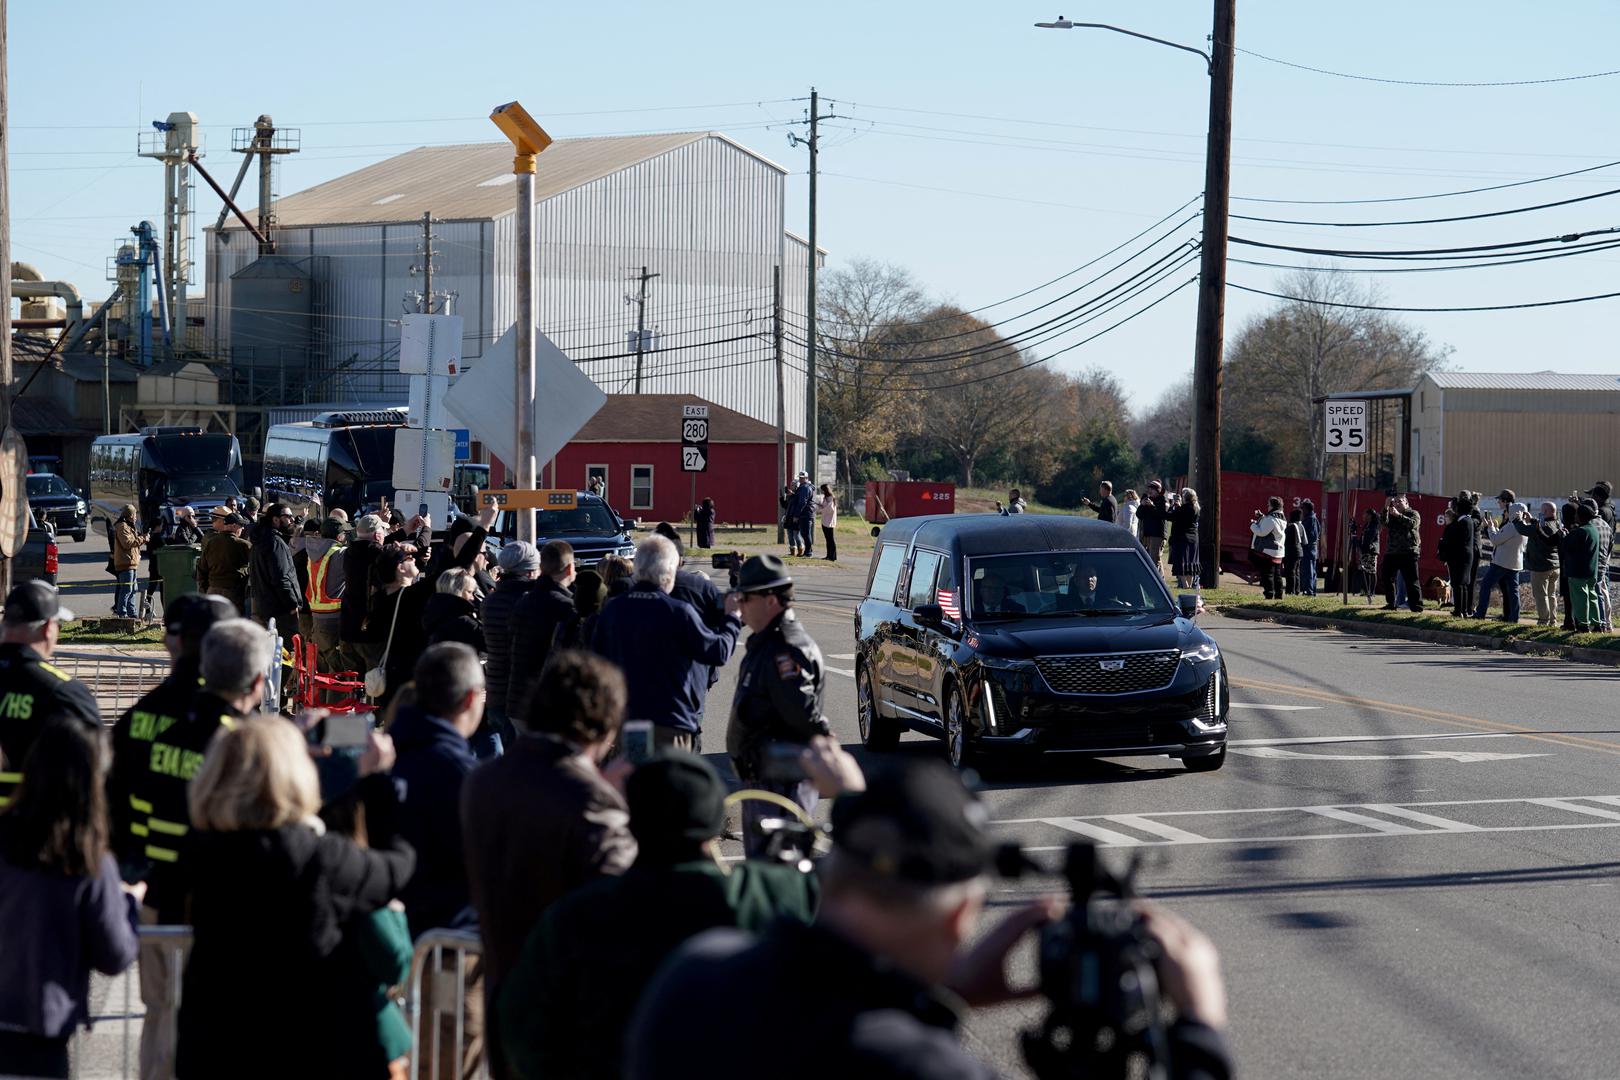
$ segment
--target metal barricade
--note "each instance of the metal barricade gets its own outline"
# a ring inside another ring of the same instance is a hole
[[[411,1080],[460,1080],[462,1050],[468,1038],[464,1023],[467,988],[466,960],[483,955],[482,939],[477,932],[442,929],[428,930],[416,941],[409,980],[406,1006],[411,1030],[412,1050],[409,1075]],[[441,1018],[446,1012],[453,1012],[456,1068],[452,1076],[439,1075]],[[489,1077],[487,1044],[473,1076],[479,1080]],[[431,988],[428,997],[432,1004],[424,1030],[423,1016],[424,982]],[[446,956],[453,962],[446,966]]]
[[[113,652],[58,649],[51,658],[51,662],[71,676],[86,684],[96,699],[102,719],[109,724],[166,677],[170,667],[170,659],[159,650],[147,655]]]
[[[91,1008],[91,1024],[119,1022],[117,1053],[103,1046],[94,1029],[79,1028],[69,1044],[70,1077],[76,1080],[130,1080],[139,1075],[139,1047],[146,1014],[136,1010],[135,999],[139,977],[138,963],[116,977],[93,976],[91,987],[92,1003],[98,998],[98,990],[122,982],[121,1011],[108,1011],[104,998],[101,1009]],[[144,953],[156,946],[169,952],[168,977],[165,987],[165,1002],[169,1025],[168,1042],[172,1047],[181,994],[181,979],[185,956],[192,944],[192,929],[183,925],[148,925],[138,928],[138,938]]]

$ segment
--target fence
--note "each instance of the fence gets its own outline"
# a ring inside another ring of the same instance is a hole
[[[417,941],[403,1003],[412,1034],[410,1080],[463,1080],[459,1066],[448,1072],[440,1068],[440,1018],[454,1014],[454,1048],[450,1060],[459,1064],[465,1057],[469,1036],[462,1021],[469,987],[462,975],[469,964],[482,957],[482,941],[476,932],[431,929]],[[104,1026],[98,1030],[76,1032],[70,1046],[70,1076],[75,1080],[132,1080],[139,1075],[139,1044],[145,1013],[136,1009],[137,970],[133,968],[112,980],[96,978],[91,989],[93,1002],[101,991],[101,1007],[92,1009],[91,1020]],[[144,951],[157,944],[171,953],[164,1002],[171,1025],[177,1019],[181,1002],[183,957],[192,945],[192,932],[189,926],[150,925],[139,928],[138,935]],[[487,1054],[480,1057],[473,1080],[488,1080]],[[116,1048],[107,1044],[106,1025],[117,1022]],[[120,998],[120,1011],[109,1011],[106,997]],[[371,1036],[374,1032],[356,1032],[356,1039]]]
[[[109,652],[69,650],[57,650],[50,659],[52,663],[87,685],[96,699],[102,719],[109,722],[121,714],[166,677],[171,663],[166,655],[155,652],[148,656]]]

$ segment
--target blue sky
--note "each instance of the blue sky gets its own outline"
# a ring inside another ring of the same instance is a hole
[[[556,136],[663,130],[718,129],[792,169],[788,227],[804,230],[806,155],[785,137],[813,83],[838,113],[823,141],[820,239],[834,267],[859,254],[906,266],[932,292],[974,309],[1019,293],[1097,256],[1200,192],[1208,82],[1198,58],[1102,31],[1041,31],[1030,24],[1065,13],[1207,48],[1209,4],[1192,2],[908,3],[484,3],[346,2],[277,4],[265,30],[239,5],[195,5],[162,27],[157,9],[98,3],[67,25],[49,5],[10,6],[13,256],[103,296],[105,259],[131,223],[161,214],[161,166],[133,155],[137,133],[172,110],[193,110],[205,125],[215,174],[235,175],[229,130],[265,112],[302,131],[304,151],[285,164],[279,190],[289,193],[423,143],[497,140],[488,109],[516,97]],[[1240,54],[1236,68],[1233,195],[1326,200],[1408,196],[1505,183],[1620,160],[1614,129],[1620,77],[1516,87],[1419,87],[1334,78]],[[1620,66],[1620,4],[1367,0],[1357,5],[1238,0],[1238,47],[1316,67],[1402,79],[1484,82],[1597,72]],[[1407,315],[1468,370],[1620,371],[1613,341],[1620,300],[1520,312]],[[1494,305],[1620,291],[1620,252],[1467,272],[1378,276],[1385,303],[1407,306]],[[1486,244],[1620,225],[1620,196],[1532,214],[1443,225],[1356,230],[1233,222],[1234,235],[1304,246],[1423,248]],[[1064,369],[1097,364],[1115,371],[1141,407],[1190,368],[1195,303],[1189,288],[1123,328],[1052,361]],[[1369,221],[1479,213],[1620,188],[1620,167],[1544,184],[1465,197],[1364,207],[1234,204],[1234,211],[1314,220]],[[1228,299],[1228,333],[1270,301],[1234,292]],[[1230,281],[1271,289],[1278,271],[1233,265]],[[1010,317],[1063,291],[1058,286],[985,314]],[[203,224],[219,206],[200,183]],[[1047,344],[1053,351],[1107,322]]]

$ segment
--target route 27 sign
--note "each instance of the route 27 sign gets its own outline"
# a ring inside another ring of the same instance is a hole
[[[1327,400],[1325,404],[1325,451],[1330,454],[1361,454],[1367,451],[1367,401]]]
[[[681,449],[682,469],[686,472],[706,472],[709,452],[708,444],[709,432],[708,407],[704,405],[682,405]]]

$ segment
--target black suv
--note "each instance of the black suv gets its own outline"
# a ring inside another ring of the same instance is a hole
[[[59,534],[71,534],[76,542],[84,542],[87,534],[87,503],[82,492],[77,491],[60,475],[49,473],[33,473],[26,476],[26,488],[29,505],[41,523],[49,522]]]
[[[1180,758],[1190,771],[1212,771],[1224,764],[1229,696],[1223,659],[1215,642],[1193,623],[1199,600],[1187,594],[1174,601],[1138,542],[1124,528],[1077,517],[1023,514],[930,516],[892,520],[880,532],[855,622],[858,716],[864,744],[875,751],[893,747],[906,728],[943,738],[953,766],[998,749],[1077,753],[1097,756],[1168,755]]]
[[[634,555],[634,541],[629,532],[629,527],[603,499],[586,492],[578,492],[574,507],[536,510],[536,546],[542,546],[553,539],[567,541],[574,550],[576,563],[581,569],[593,567],[603,556],[614,555],[630,558]],[[515,515],[503,511],[493,533],[503,541],[510,541],[515,534],[516,522]]]

